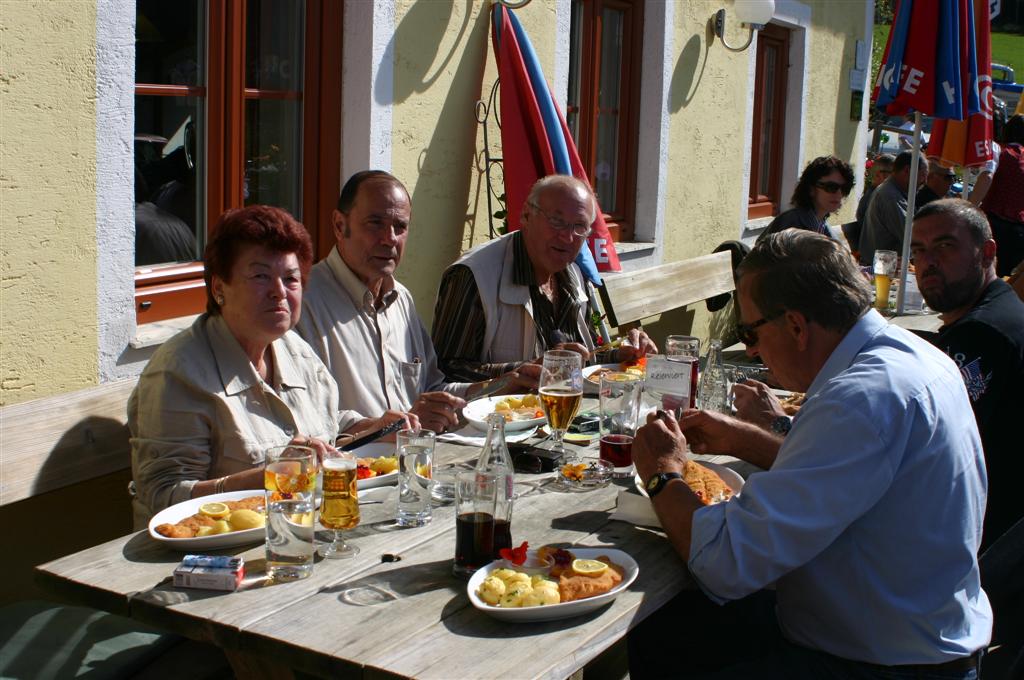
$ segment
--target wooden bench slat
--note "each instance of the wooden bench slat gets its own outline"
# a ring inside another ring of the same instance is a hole
[[[720,252],[632,272],[605,276],[604,285],[601,289],[602,299],[611,325],[618,326],[647,318],[724,293],[731,292],[734,288],[731,256],[729,252]]]
[[[30,401],[0,408],[0,506],[42,493],[121,470],[130,466],[129,436],[126,421],[126,404],[137,380],[131,379]]]

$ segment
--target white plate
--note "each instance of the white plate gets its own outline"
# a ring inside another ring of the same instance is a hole
[[[477,429],[486,432],[487,428],[486,418],[494,412],[494,407],[501,401],[510,397],[523,398],[525,394],[493,396],[472,401],[464,407],[463,414],[467,421]],[[546,417],[542,417],[520,420],[514,420],[506,423],[505,428],[506,432],[530,429],[546,422]]]
[[[721,464],[699,460],[695,460],[694,462],[704,466],[716,473],[732,490],[734,496],[740,492],[745,483],[743,478],[735,471]],[[642,481],[637,473],[634,477],[635,486],[643,496],[647,495],[643,480]]]
[[[585,367],[582,372],[584,389],[584,394],[593,395],[597,395],[599,391],[600,383],[599,375],[593,379],[589,377],[601,369],[606,369],[617,372],[622,372],[621,364],[617,363],[609,363],[607,364],[599,364]]]
[[[505,565],[505,560],[497,560],[475,572],[467,585],[467,593],[474,607],[497,619],[513,622],[536,622],[563,619],[578,616],[595,610],[611,602],[635,580],[639,572],[639,567],[633,558],[623,551],[610,548],[573,548],[569,550],[579,559],[595,559],[602,555],[607,556],[611,561],[624,569],[623,581],[617,586],[607,593],[593,597],[554,605],[520,608],[504,608],[487,605],[477,594],[477,590],[484,579],[495,569]]]
[[[227,492],[194,498],[164,509],[152,517],[148,526],[150,536],[173,549],[185,551],[203,551],[214,550],[263,541],[265,536],[265,529],[262,527],[196,538],[171,538],[165,537],[155,531],[155,527],[165,523],[174,524],[183,519],[197,513],[200,506],[208,502],[236,500],[264,494],[262,489]]]
[[[357,458],[376,458],[396,455],[396,445],[393,443],[388,443],[374,442],[358,448],[350,452]],[[397,483],[398,479],[398,470],[389,473],[365,479],[358,480],[357,486],[358,490],[373,488]]]

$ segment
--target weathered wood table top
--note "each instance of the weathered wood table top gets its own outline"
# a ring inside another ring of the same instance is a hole
[[[581,493],[555,490],[550,474],[516,476],[518,494],[511,526],[515,544],[527,539],[533,547],[562,541],[584,547],[614,547],[629,553],[640,565],[639,578],[610,605],[588,615],[556,622],[519,624],[501,622],[473,608],[466,594],[466,582],[451,575],[455,538],[454,505],[433,507],[433,522],[422,528],[402,529],[393,524],[397,491],[384,504],[363,506],[363,523],[346,537],[361,550],[354,559],[318,560],[310,578],[290,583],[271,583],[265,579],[262,543],[221,552],[244,556],[248,573],[241,589],[232,593],[174,588],[170,576],[183,555],[165,547],[142,531],[37,567],[40,583],[67,597],[223,647],[238,669],[239,658],[264,670],[278,666],[330,677],[404,676],[430,678],[566,678],[624,635],[626,631],[692,583],[683,564],[661,532],[609,519],[620,485]],[[439,443],[434,458],[438,464],[475,461],[478,448]],[[382,562],[383,554],[400,555],[400,562]]]

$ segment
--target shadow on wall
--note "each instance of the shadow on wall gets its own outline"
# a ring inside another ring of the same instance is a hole
[[[681,52],[674,71],[670,87],[670,109],[672,113],[677,113],[691,102],[701,83],[709,51],[714,37],[713,22],[709,19],[705,26],[703,41],[704,49],[701,54],[702,40],[700,34],[694,34],[688,39]]]
[[[451,42],[451,50],[429,75],[428,71],[437,59],[437,51],[432,56],[422,52],[417,59],[402,62],[403,78],[395,80],[391,88],[382,80],[385,72],[381,70],[374,88],[379,104],[402,103],[413,94],[424,92],[434,84],[454,58],[469,24],[473,8],[473,0],[465,0],[464,18],[456,36]],[[395,60],[396,44],[438,47],[444,42],[455,4],[455,0],[418,0],[410,9],[396,28],[384,54],[385,63],[398,64]],[[392,92],[390,101],[383,100],[388,89]]]
[[[849,69],[841,69],[841,75],[837,83],[834,132],[834,155],[839,158],[849,160],[852,165],[856,163],[855,145],[857,140],[857,131],[858,121],[851,120],[850,110],[853,93],[849,86]],[[855,37],[845,36],[843,40],[841,64],[850,64],[854,63]],[[870,89],[863,94],[863,98],[870,98]]]

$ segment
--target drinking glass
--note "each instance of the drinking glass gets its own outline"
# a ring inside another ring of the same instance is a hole
[[[401,527],[417,527],[426,525],[432,518],[431,502],[432,464],[436,438],[434,431],[422,429],[404,429],[397,434],[397,450],[399,461],[399,497],[396,523]]]
[[[317,451],[309,447],[288,445],[269,449],[265,452],[264,473],[267,516],[266,531],[266,556],[268,576],[275,580],[295,580],[307,577],[312,573],[314,557],[314,496],[318,475]]]
[[[563,350],[550,350],[545,352],[539,386],[540,399],[551,431],[554,444],[553,450],[563,459],[565,455],[563,436],[577,413],[583,396],[582,357],[578,352]]]
[[[494,559],[494,534],[495,526],[494,515],[499,489],[499,481],[496,475],[473,470],[460,472],[455,478],[456,502],[456,541],[453,571],[454,575],[467,578]]]
[[[873,271],[875,280],[876,292],[875,308],[881,310],[886,310],[888,306],[889,292],[892,280],[896,273],[898,258],[896,251],[886,250],[876,250],[873,259]]]
[[[331,559],[349,558],[359,553],[359,547],[346,543],[343,532],[354,528],[360,524],[360,513],[357,487],[358,479],[356,457],[349,452],[331,450],[323,455],[323,494],[320,511],[320,524],[332,533],[332,542],[319,544],[319,552],[323,557]]]
[[[690,369],[688,390],[683,393],[688,396],[688,403],[677,405],[673,410],[679,412],[686,408],[694,408],[696,404],[700,350],[700,339],[696,337],[683,335],[670,335],[666,337],[665,350],[666,357],[670,362],[687,364]]]
[[[613,477],[629,477],[633,475],[631,449],[635,433],[640,417],[644,380],[635,374],[613,372],[601,374],[599,393],[599,424],[600,430],[599,457],[613,466]]]

